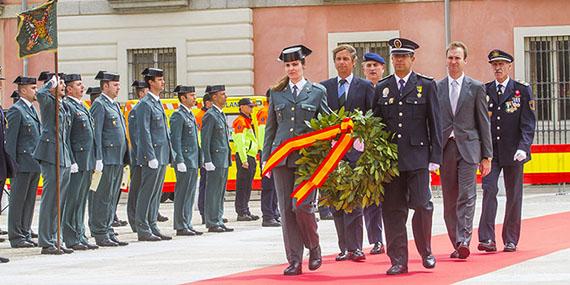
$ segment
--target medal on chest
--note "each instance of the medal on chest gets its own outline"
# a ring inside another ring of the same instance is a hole
[[[417,91],[417,98],[421,98],[422,96],[423,85],[422,87],[421,85],[416,87]]]

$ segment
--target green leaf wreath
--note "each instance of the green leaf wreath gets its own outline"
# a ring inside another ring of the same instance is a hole
[[[327,115],[321,115],[307,123],[314,130],[319,130],[341,123],[342,119],[350,117],[354,122],[353,136],[363,141],[365,146],[364,151],[353,169],[347,160],[342,160],[326,181],[319,189],[319,205],[333,207],[338,210],[342,209],[346,212],[352,212],[354,208],[364,207],[374,204],[378,205],[382,199],[384,191],[383,184],[391,181],[393,177],[399,175],[397,164],[397,145],[390,142],[392,134],[384,130],[385,125],[380,118],[373,116],[370,110],[365,115],[360,111],[346,113],[343,107],[338,112]],[[298,177],[295,184],[299,184],[309,179],[314,172],[331,150],[331,141],[316,141],[312,146],[300,150],[301,158],[295,162],[299,165],[296,173]]]

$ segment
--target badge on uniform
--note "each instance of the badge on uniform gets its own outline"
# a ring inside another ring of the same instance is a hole
[[[422,96],[423,85],[422,87],[421,85],[416,87],[417,89],[418,94],[417,92],[417,98],[421,98]]]
[[[486,101],[489,102],[490,98],[487,94],[486,99]],[[492,107],[492,104],[491,105]]]
[[[117,124],[116,120],[114,120],[112,121],[113,125],[114,126],[118,125]]]
[[[382,92],[383,92],[383,97],[386,98],[388,97],[389,91],[388,87],[387,87],[385,88],[384,88]]]
[[[521,98],[520,92],[519,90],[515,90],[515,95],[516,96],[512,97],[512,103],[515,108],[520,108]]]
[[[391,97],[388,101],[389,104],[393,104],[394,100],[393,96],[392,99]]]
[[[490,103],[489,106],[489,108],[493,108],[494,104],[493,106],[493,103]]]
[[[505,103],[505,111],[508,113],[514,113],[518,108],[513,101],[508,101],[506,102]]]

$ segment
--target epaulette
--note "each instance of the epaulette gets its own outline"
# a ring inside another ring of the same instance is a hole
[[[377,85],[384,81],[385,81],[393,77],[395,75],[391,74],[393,75],[389,75],[381,79],[377,82]]]
[[[432,80],[434,80],[434,78],[429,76],[418,73],[415,74],[418,74],[416,75],[425,79]]]
[[[313,82],[312,81],[312,85],[317,88],[326,93],[327,92],[325,87],[319,83]]]
[[[526,82],[522,80],[518,80],[518,79],[514,81],[525,86],[529,86],[529,83]]]

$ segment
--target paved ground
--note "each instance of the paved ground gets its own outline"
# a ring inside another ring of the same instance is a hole
[[[152,243],[138,242],[128,226],[117,229],[120,234],[120,239],[131,242],[129,246],[118,248],[108,248],[62,256],[41,256],[38,249],[10,249],[8,242],[0,243],[0,255],[11,258],[11,263],[0,265],[0,284],[177,284],[226,275],[285,262],[280,228],[262,228],[259,222],[235,222],[236,217],[233,208],[233,202],[226,202],[226,217],[230,219],[229,226],[236,229],[234,233],[211,234],[207,233],[199,237],[176,237],[171,241]],[[568,249],[464,281],[467,284],[516,284],[537,283],[570,284],[570,272],[568,268],[570,248]],[[558,187],[527,187],[523,208],[524,219],[570,210],[570,195],[557,195]],[[335,254],[337,250],[335,229],[332,221],[320,221],[319,226],[323,254]],[[433,234],[440,234],[446,232],[442,216],[442,200],[435,192],[434,199],[435,208]],[[162,203],[160,212],[172,217],[173,203]],[[174,234],[171,221],[160,224],[164,233]],[[125,219],[126,194],[119,206],[119,215]],[[260,215],[259,200],[251,202],[253,212]],[[194,220],[197,230],[206,230],[199,224],[199,215],[195,215]],[[4,214],[0,216],[0,224],[5,230],[7,216]],[[476,216],[477,223],[480,211],[480,200],[479,198]],[[502,223],[502,207],[496,220]],[[499,205],[503,206],[506,198],[500,197]],[[37,210],[33,226],[37,230]],[[387,268],[378,268],[378,272],[384,272]]]

